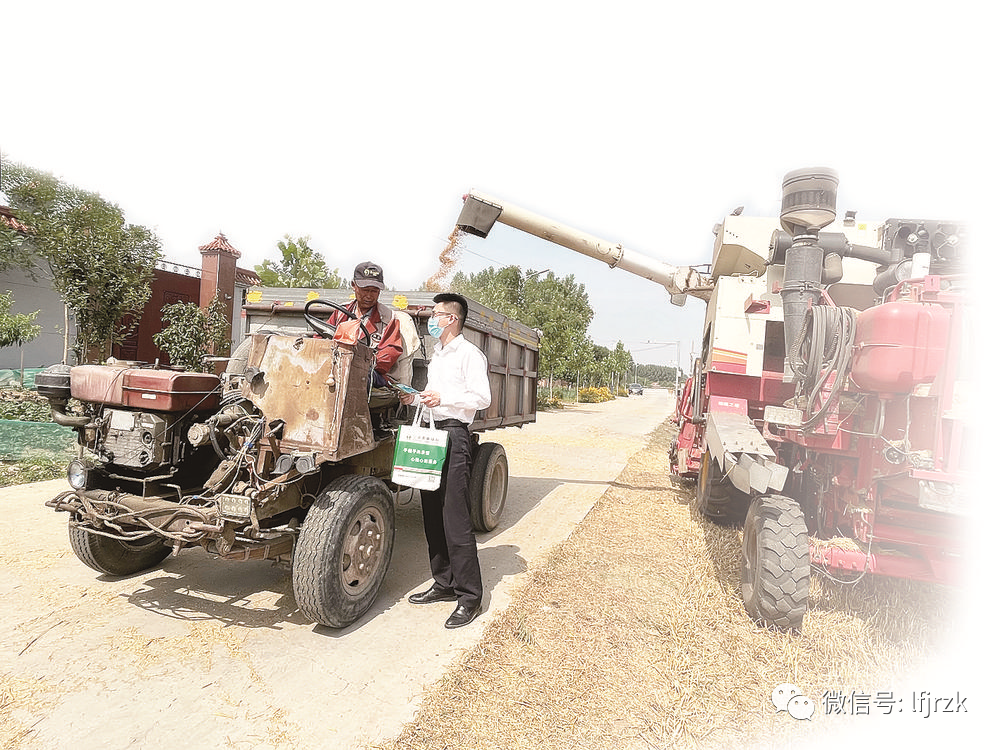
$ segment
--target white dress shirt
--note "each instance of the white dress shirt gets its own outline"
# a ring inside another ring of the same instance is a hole
[[[488,375],[488,363],[485,354],[477,347],[459,334],[445,346],[439,341],[435,344],[433,354],[428,366],[428,377],[426,389],[440,393],[440,405],[431,409],[434,420],[457,419],[467,424],[473,423],[477,411],[488,407],[492,400]]]

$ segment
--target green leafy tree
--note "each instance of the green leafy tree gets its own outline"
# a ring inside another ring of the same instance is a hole
[[[168,354],[171,366],[179,366],[192,371],[209,372],[213,366],[204,360],[208,354],[213,353],[222,356],[228,353],[230,328],[224,304],[217,298],[205,309],[193,303],[181,302],[165,306],[162,311],[162,317],[167,326],[153,337],[154,344]]]
[[[338,288],[347,284],[339,277],[337,268],[331,270],[320,253],[309,246],[310,236],[294,239],[286,233],[285,239],[277,242],[277,247],[282,256],[280,261],[265,260],[262,264],[255,266],[255,270],[261,279],[264,286],[298,288]]]
[[[10,309],[13,302],[12,293],[0,293],[0,348],[24,344],[34,339],[40,332],[42,326],[32,323],[40,311],[26,314],[11,314]]]
[[[592,357],[593,345],[586,333],[593,315],[585,288],[571,276],[560,278],[549,272],[543,279],[530,270],[524,274],[516,265],[498,269],[490,268],[475,274],[456,273],[452,283],[452,289],[542,332],[539,354],[539,372],[549,376],[572,380],[587,367]]]
[[[561,278],[550,273],[543,278],[529,281],[526,287],[526,310],[523,322],[543,332],[539,354],[539,367],[541,371],[557,378],[574,379],[581,368],[585,366],[592,346],[586,331],[594,315],[584,286],[576,282],[572,275]]]
[[[639,380],[644,383],[658,382],[665,385],[673,385],[675,382],[675,376],[678,383],[683,384],[686,378],[684,372],[673,366],[667,366],[647,364],[640,364],[637,369]]]
[[[5,162],[0,186],[20,220],[29,227],[25,234],[6,232],[0,237],[0,258],[31,255],[48,272],[54,288],[77,319],[77,339],[75,347],[81,360],[104,359],[113,344],[125,337],[138,319],[149,296],[155,263],[160,258],[159,239],[145,226],[126,223],[121,209],[97,194],[64,183],[52,175],[17,163]]]
[[[451,290],[471,298],[507,316],[523,321],[527,307],[526,298],[526,290],[528,283],[534,282],[533,278],[524,274],[519,267],[511,265],[499,269],[488,268],[476,274],[468,275],[460,272],[455,275],[451,285]]]
[[[29,244],[28,235],[23,229],[23,225],[17,217],[16,213],[5,207],[0,207],[4,220],[0,221],[0,273],[12,267],[22,270],[34,278],[36,269],[35,264],[36,258]],[[2,192],[3,180],[6,170],[5,157],[0,153],[0,201],[5,201]]]
[[[612,392],[614,392],[628,379],[629,373],[633,371],[634,367],[634,362],[631,353],[626,350],[622,342],[618,341],[614,349],[606,359],[609,382]]]

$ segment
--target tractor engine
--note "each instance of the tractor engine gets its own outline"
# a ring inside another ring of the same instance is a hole
[[[53,365],[38,375],[36,386],[40,394],[48,398],[55,422],[78,430],[80,443],[108,472],[122,472],[129,478],[140,480],[153,475],[173,475],[195,449],[186,436],[190,428],[218,410],[220,403],[220,380],[216,375],[165,369],[116,365]],[[84,414],[76,415],[66,412],[69,398],[82,402]]]

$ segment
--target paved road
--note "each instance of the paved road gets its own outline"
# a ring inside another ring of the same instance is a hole
[[[365,617],[344,631],[308,623],[295,607],[288,570],[263,562],[221,562],[193,549],[167,560],[160,568],[122,580],[100,575],[81,564],[69,549],[65,516],[46,509],[43,503],[66,486],[62,480],[0,490],[4,521],[0,546],[0,745],[42,750],[123,747],[354,748],[394,736],[416,712],[423,690],[439,679],[457,656],[475,644],[487,622],[508,605],[515,586],[552,546],[565,538],[673,407],[668,392],[652,390],[641,396],[540,414],[537,424],[488,433],[484,439],[502,443],[508,453],[511,475],[507,507],[499,529],[479,537],[488,611],[473,624],[457,631],[442,628],[453,604],[410,606],[405,597],[429,583],[419,506],[405,494],[397,499],[397,538],[393,559],[379,598]]]

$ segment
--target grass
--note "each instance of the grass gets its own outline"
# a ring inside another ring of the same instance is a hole
[[[21,461],[0,461],[0,487],[4,487],[59,478],[66,475],[67,458],[60,457],[58,458],[34,458]]]
[[[26,456],[13,460],[0,460],[0,487],[4,487],[64,477],[69,456],[57,454],[51,455],[39,450],[39,455]],[[51,421],[51,410],[48,401],[33,391],[21,388],[2,388],[0,392],[0,419],[42,423]]]

